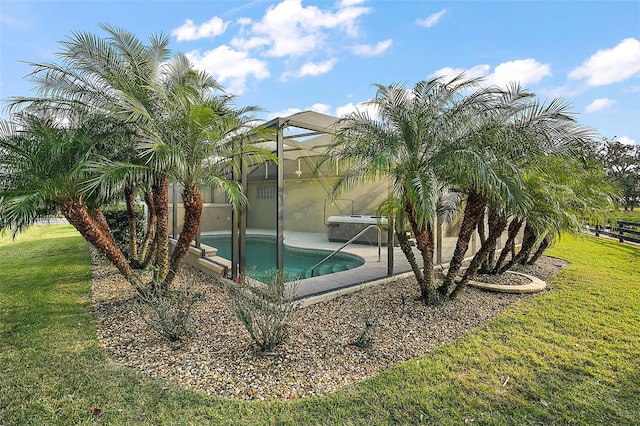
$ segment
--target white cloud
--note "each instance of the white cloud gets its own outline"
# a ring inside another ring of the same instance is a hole
[[[297,108],[287,108],[287,109],[271,113],[267,115],[267,120],[270,120],[274,118],[281,117],[287,117],[302,111],[301,109]]]
[[[253,58],[249,57],[247,52],[237,51],[225,45],[222,45],[214,49],[201,53],[198,49],[186,54],[195,67],[205,70],[215,77],[228,91],[236,95],[240,95],[244,92],[247,79],[251,76],[259,81],[270,76],[266,62]]]
[[[464,72],[466,78],[485,77],[485,84],[494,84],[502,86],[514,81],[519,81],[524,87],[525,85],[538,82],[547,76],[551,76],[551,70],[549,65],[540,63],[534,59],[529,58],[527,59],[510,61],[499,64],[491,72],[491,66],[487,64],[476,65],[468,69],[447,67],[438,70],[431,74],[432,77],[443,77],[446,79],[450,79]]]
[[[633,38],[626,38],[613,48],[605,50],[599,50],[579,66],[570,72],[568,76],[571,79],[581,80],[585,79],[588,86],[597,86],[606,85],[622,81],[640,72],[640,41]]]
[[[325,114],[330,114],[331,105],[320,103],[316,103],[307,109],[317,112]]]
[[[442,9],[442,10],[427,17],[427,18],[416,20],[417,24],[428,28],[433,26],[437,24],[441,18],[445,15],[447,11],[446,9]]]
[[[237,38],[232,39],[231,43],[235,48],[246,51],[258,48],[262,46],[270,45],[270,40],[265,37],[252,37],[247,39]]]
[[[487,76],[491,68],[488,64],[483,64],[481,65],[477,65],[469,69],[458,68],[448,67],[442,68],[436,71],[429,76],[434,77],[442,77],[446,80],[449,80],[455,77],[464,72],[467,79],[472,78],[483,77]]]
[[[636,144],[636,141],[633,139],[627,136],[624,136],[616,139],[620,142],[623,144],[630,145]]]
[[[178,42],[182,41],[195,40],[205,38],[212,38],[225,32],[229,24],[217,16],[200,25],[195,25],[193,21],[188,18],[183,25],[171,31],[171,35],[175,36]]]
[[[578,87],[574,84],[567,84],[569,83],[559,86],[554,86],[550,87],[542,88],[537,91],[540,95],[550,98],[562,97],[565,98],[574,97],[584,93],[584,87]]]
[[[354,46],[353,51],[356,55],[363,56],[376,56],[384,52],[393,44],[391,38],[386,40],[382,41],[373,46],[369,45],[358,45]]]
[[[493,73],[489,76],[489,80],[498,85],[504,85],[514,81],[518,81],[525,86],[532,83],[537,83],[545,77],[552,75],[551,70],[549,65],[540,63],[534,59],[529,59],[510,61],[500,64],[496,66]]]
[[[338,6],[341,8],[353,6],[355,5],[364,3],[367,0],[341,0]]]
[[[605,109],[615,104],[615,101],[607,98],[599,98],[597,99],[596,99],[588,105],[584,110],[588,113],[592,113],[600,110]]]
[[[356,2],[341,2],[335,12],[322,10],[316,6],[309,6],[303,7],[300,0],[284,0],[273,6],[269,7],[260,21],[242,21],[246,26],[246,37],[237,37],[232,40],[231,44],[235,47],[243,49],[262,47],[268,48],[264,54],[275,57],[298,56],[313,52],[324,46],[326,38],[334,34],[336,29],[340,29],[349,36],[354,37],[358,34],[358,17],[371,12],[370,8],[355,6]]]
[[[371,104],[367,104],[366,102],[362,102],[355,104],[350,102],[346,104],[336,108],[336,116],[340,118],[357,111],[361,112],[365,112],[373,119],[378,119],[378,114],[377,107]]]
[[[291,78],[300,78],[306,76],[315,76],[327,73],[332,69],[337,61],[335,58],[321,62],[317,63],[312,62],[308,62],[304,64],[296,71],[288,71],[282,74],[281,80],[285,81]]]
[[[357,110],[357,105],[354,105],[354,104],[350,102],[346,104],[336,108],[336,116],[341,117],[345,115],[347,115]]]

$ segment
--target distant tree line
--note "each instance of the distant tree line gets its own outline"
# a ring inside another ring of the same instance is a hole
[[[632,210],[640,204],[640,145],[636,144],[632,145],[628,144],[624,144],[614,138],[604,138],[601,142],[597,144],[596,157],[603,163],[607,176],[621,189],[621,206],[626,210]]]

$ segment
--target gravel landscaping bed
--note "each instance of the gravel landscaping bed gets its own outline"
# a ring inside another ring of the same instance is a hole
[[[115,269],[94,256],[93,265],[92,301],[98,337],[104,349],[113,360],[155,378],[166,379],[179,385],[212,395],[248,400],[279,399],[285,400],[323,394],[362,380],[399,363],[424,354],[444,343],[454,340],[490,319],[509,305],[523,298],[533,296],[495,293],[469,288],[457,299],[435,307],[424,306],[417,298],[419,294],[416,281],[407,277],[298,310],[290,326],[290,338],[273,353],[262,355],[253,349],[248,335],[231,310],[229,300],[215,279],[187,265],[176,279],[176,287],[188,286],[189,290],[203,295],[203,300],[196,303],[193,312],[193,329],[190,338],[178,345],[169,343],[153,332],[141,316],[131,288]],[[521,271],[546,279],[567,264],[558,259],[544,257],[534,266]],[[374,343],[366,348],[360,348],[352,344],[363,331],[366,317],[375,319]]]

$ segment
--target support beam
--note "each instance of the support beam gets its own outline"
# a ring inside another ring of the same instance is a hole
[[[239,256],[239,272],[241,275],[245,273],[246,267],[246,239],[247,217],[247,212],[246,207],[240,207],[238,210],[238,219],[239,242],[238,246],[239,248],[238,252]],[[248,173],[246,164],[244,163],[244,159],[241,159],[240,171],[241,185],[243,191],[246,195],[248,188]]]
[[[435,225],[436,233],[436,264],[443,264],[442,250],[443,250],[442,246],[443,242],[443,226],[441,222],[436,218],[436,227]]]
[[[239,258],[239,214],[238,210],[232,207],[231,212],[231,276],[234,281],[240,277]],[[231,179],[236,180],[240,178],[232,169],[231,174]]]
[[[277,167],[277,183],[276,206],[277,211],[276,236],[276,267],[278,271],[283,271],[284,255],[284,144],[283,129],[285,124],[278,119],[277,127],[276,142],[277,146],[276,153],[278,162]]]
[[[387,276],[390,277],[394,275],[394,246],[395,238],[394,231],[395,227],[394,218],[392,214],[388,219],[388,223],[387,234],[388,232],[387,241]]]
[[[388,218],[387,239],[387,276],[390,277],[394,275],[394,261],[395,223],[393,214]],[[388,182],[387,187],[388,197],[390,198],[392,195],[392,186],[391,182]],[[338,170],[336,170],[337,175]],[[337,162],[336,167],[337,169]]]

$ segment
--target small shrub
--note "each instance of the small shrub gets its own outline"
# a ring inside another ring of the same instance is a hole
[[[129,226],[126,206],[122,204],[105,206],[102,210],[106,220],[118,245],[127,256],[130,257],[129,248]],[[138,243],[139,245],[141,243],[144,236],[145,228],[145,222],[144,209],[141,205],[136,205],[134,210]]]
[[[183,339],[190,334],[191,328],[191,314],[194,304],[203,297],[199,294],[191,294],[186,288],[182,290],[171,290],[164,294],[156,293],[152,292],[148,294],[139,294],[139,299],[144,319],[150,327],[164,338],[171,342],[177,342]]]
[[[364,327],[362,331],[352,344],[360,348],[366,348],[370,346],[374,343],[374,336],[378,326],[378,318],[376,312],[367,304],[365,310],[363,322],[364,322]]]
[[[294,281],[286,286],[287,277],[280,271],[274,269],[264,273],[263,277],[264,283],[258,282],[245,275],[241,277],[238,284],[226,284],[225,288],[231,300],[234,312],[249,334],[252,341],[259,350],[267,353],[286,340],[289,334],[288,324],[298,306],[294,300],[298,282]]]

